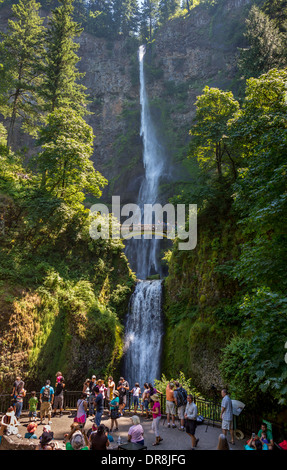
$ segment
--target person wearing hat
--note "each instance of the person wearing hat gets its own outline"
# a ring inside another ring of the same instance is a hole
[[[49,431],[44,431],[40,437],[40,441],[39,446],[35,449],[38,450],[54,450],[56,449],[56,445],[53,441],[54,436],[53,432]]]
[[[156,441],[153,444],[153,446],[158,445],[163,440],[160,436],[159,431],[159,425],[161,418],[160,402],[159,401],[160,399],[158,394],[155,394],[150,397],[153,403],[152,410],[152,429],[154,432],[156,437]]]
[[[36,422],[32,422],[28,424],[27,428],[27,432],[26,432],[24,437],[28,439],[37,439],[37,435],[35,433],[36,430],[38,425],[37,424]]]
[[[15,415],[14,409],[11,405],[7,410],[6,414],[2,416],[0,431],[0,443],[1,445],[2,438],[5,433],[10,432],[7,430],[11,429],[13,434],[17,434],[17,427],[19,424]]]
[[[112,432],[113,430],[114,425],[116,426],[115,429],[115,431],[118,431],[118,424],[117,420],[119,412],[119,392],[116,390],[114,390],[113,394],[113,398],[110,403],[111,424],[110,432]]]

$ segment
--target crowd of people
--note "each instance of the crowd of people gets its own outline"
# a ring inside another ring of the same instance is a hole
[[[160,434],[160,421],[164,417],[167,423],[167,428],[176,428],[188,434],[191,440],[191,449],[195,449],[199,441],[196,432],[198,421],[198,411],[193,396],[186,391],[178,381],[168,383],[165,392],[165,409],[161,398],[162,392],[158,390],[150,383],[145,383],[142,391],[138,382],[131,389],[126,379],[122,376],[117,384],[110,375],[106,386],[104,380],[97,379],[95,375],[90,379],[85,380],[81,394],[77,402],[77,410],[69,433],[65,434],[64,441],[67,450],[103,450],[108,448],[113,440],[113,432],[119,430],[118,419],[124,415],[127,402],[127,398],[130,393],[134,412],[131,418],[131,425],[127,434],[127,441],[136,444],[145,446],[144,430],[137,412],[139,409],[146,420],[151,420],[151,428],[155,437],[153,446],[158,446],[164,440]],[[30,392],[29,407],[29,421],[25,435],[25,439],[37,439],[37,411],[39,407],[40,425],[44,425],[39,441],[38,450],[57,450],[57,443],[54,439],[54,434],[51,430],[52,418],[59,412],[59,417],[63,416],[65,380],[61,372],[57,372],[54,387],[48,379],[39,392],[39,400],[35,391]],[[21,377],[17,377],[13,385],[11,397],[11,405],[1,420],[0,435],[0,445],[3,434],[18,434],[19,419],[23,408],[23,400],[26,395],[25,385]],[[221,406],[221,432],[218,439],[217,450],[230,450],[235,443],[233,425],[233,418],[232,401],[226,389],[222,389],[221,393],[222,397]],[[271,450],[275,447],[272,434],[267,428],[266,424],[262,424],[261,429],[246,442],[245,450]],[[105,407],[109,409],[110,427],[106,426],[101,422]],[[86,425],[88,417],[92,417],[93,427],[86,432]],[[176,418],[180,426],[176,427]],[[227,442],[229,433],[231,440]],[[47,424],[42,423],[47,418]]]

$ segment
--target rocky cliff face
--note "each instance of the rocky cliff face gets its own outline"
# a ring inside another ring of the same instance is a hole
[[[194,104],[205,85],[234,90],[236,95],[240,88],[240,79],[237,68],[238,47],[244,44],[243,36],[244,24],[250,5],[250,0],[226,0],[211,10],[203,7],[196,7],[189,16],[177,18],[168,22],[158,33],[146,60],[146,70],[150,98],[158,128],[167,152],[171,157],[171,164],[186,154],[188,142],[188,136],[195,110]],[[84,82],[92,99],[91,111],[95,114],[87,118],[96,135],[94,156],[95,166],[109,179],[109,185],[104,194],[104,199],[110,201],[111,195],[120,195],[123,203],[135,202],[143,171],[141,160],[141,140],[139,136],[140,116],[137,45],[131,42],[122,40],[111,43],[84,33],[80,40],[81,71],[86,72]],[[177,168],[173,179],[183,178],[183,173]]]
[[[224,89],[231,89],[237,92],[240,85],[236,64],[237,48],[243,44],[243,36],[244,22],[247,15],[251,0],[224,0],[212,9],[199,6],[192,10],[190,15],[171,20],[158,32],[146,59],[146,72],[148,80],[149,94],[162,142],[171,158],[171,164],[187,154],[188,135],[195,109],[193,104],[205,85],[214,86]],[[83,32],[80,38],[80,48],[78,53],[81,58],[79,65],[80,71],[86,73],[83,81],[91,100],[90,110],[94,113],[86,118],[93,129],[96,137],[95,142],[94,160],[96,168],[110,181],[104,192],[104,200],[110,203],[112,195],[120,195],[123,203],[135,202],[143,173],[142,160],[142,143],[139,135],[140,123],[139,78],[137,51],[139,44],[132,38],[108,41]],[[19,130],[14,141],[16,147],[33,147],[30,140]],[[6,29],[8,19],[11,13],[9,6],[0,10],[0,26],[2,31]],[[177,169],[174,173],[174,179],[182,178],[184,174],[177,165]],[[41,14],[46,17],[47,13],[42,10]]]

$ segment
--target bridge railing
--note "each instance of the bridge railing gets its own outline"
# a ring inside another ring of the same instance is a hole
[[[205,422],[219,427],[221,423],[220,412],[221,414],[221,405],[220,401],[209,400],[200,398],[195,399],[198,411],[198,415],[200,415],[204,418]],[[262,421],[262,416],[249,412],[246,407],[239,416],[235,418],[235,426],[244,433],[246,437],[250,436],[252,432],[257,432],[260,428]],[[77,407],[77,402],[81,395],[81,391],[74,391],[64,390],[64,410],[68,410],[75,411]],[[8,408],[12,403],[12,398],[10,394],[0,394],[0,413],[5,414]],[[273,435],[275,440],[279,441],[284,438],[284,428],[279,424],[273,421],[272,426]],[[125,407],[125,411],[130,412],[134,411],[133,398],[132,394],[130,391],[127,396],[127,402]],[[23,410],[24,412],[29,410],[29,400],[32,395],[28,391],[23,401]],[[162,414],[165,414],[166,404],[166,398],[164,394],[160,395],[160,399]],[[106,398],[104,404],[106,411],[109,407],[108,402]],[[142,400],[140,395],[140,405],[137,411],[140,411]],[[39,398],[40,393],[39,392],[35,394]],[[38,409],[40,408],[38,404]]]

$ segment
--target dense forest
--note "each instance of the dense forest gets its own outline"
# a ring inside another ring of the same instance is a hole
[[[146,71],[153,85],[161,78],[154,52],[162,30],[201,12],[220,17],[228,0],[144,0],[141,4],[136,0],[47,1],[21,0],[14,2],[7,0],[0,5],[0,12],[9,12],[7,24],[1,23],[0,68],[0,240],[1,248],[0,271],[0,388],[8,388],[16,372],[21,372],[28,383],[38,383],[59,368],[75,387],[94,372],[105,375],[118,372],[122,355],[124,316],[136,279],[129,266],[122,240],[92,240],[89,235],[91,201],[99,201],[109,180],[96,167],[94,155],[95,136],[89,120],[97,105],[90,97],[84,84],[85,71],[80,70],[79,39],[84,33],[104,40],[108,46],[115,41],[124,41],[131,58],[131,71],[138,46],[145,42],[150,56]],[[166,376],[174,377],[180,369],[205,394],[213,382],[219,387],[226,383],[237,398],[257,406],[265,407],[266,413],[276,413],[286,405],[287,381],[286,357],[287,325],[286,269],[287,257],[287,195],[286,190],[287,110],[287,0],[244,1],[244,26],[239,33],[233,89],[221,89],[206,83],[203,76],[198,88],[193,120],[178,133],[178,154],[173,156],[173,164],[184,167],[185,179],[178,178],[169,188],[168,197],[171,203],[198,204],[198,245],[190,252],[178,251],[178,239],[162,255],[168,274],[164,281],[164,310],[166,330],[162,367]],[[177,104],[177,111],[182,110],[187,91],[170,82],[168,91]],[[137,123],[138,113],[127,108],[121,117]],[[29,148],[16,145],[19,132],[27,138]],[[171,133],[166,120],[163,134]]]

